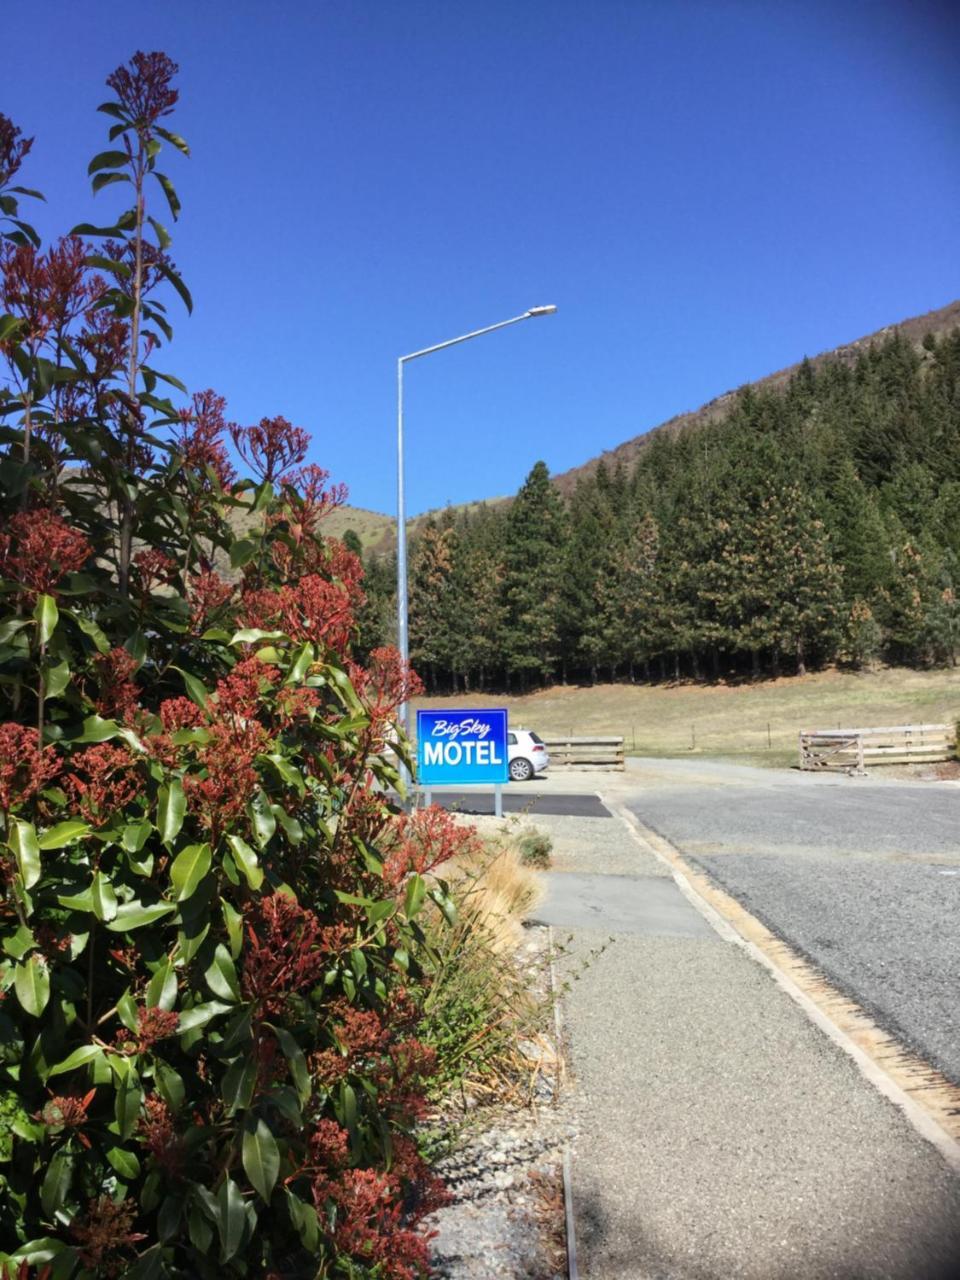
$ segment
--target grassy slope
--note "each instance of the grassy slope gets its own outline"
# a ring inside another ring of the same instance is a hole
[[[624,736],[627,751],[645,755],[690,755],[694,746],[698,754],[730,756],[776,766],[795,762],[799,729],[955,721],[960,715],[960,670],[926,672],[888,668],[874,673],[825,672],[734,686],[659,686],[601,685],[593,687],[555,687],[520,697],[473,695],[419,700],[417,706],[508,706],[512,723],[532,728],[546,737],[572,734],[618,734]]]

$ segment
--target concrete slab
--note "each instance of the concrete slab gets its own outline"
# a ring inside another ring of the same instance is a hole
[[[684,897],[672,879],[602,874],[556,872],[545,876],[546,896],[536,911],[536,922],[568,929],[606,930],[611,933],[652,937],[707,938],[717,941],[717,936],[702,916]]]

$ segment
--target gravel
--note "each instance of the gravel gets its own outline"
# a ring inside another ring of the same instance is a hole
[[[454,1202],[431,1216],[427,1226],[438,1233],[431,1245],[437,1275],[445,1280],[561,1280],[565,1273],[555,1233],[562,1211],[556,1200],[563,1146],[573,1137],[573,1126],[561,1110],[501,1109],[481,1116],[484,1128],[465,1138],[456,1151],[438,1164],[437,1171],[445,1178]]]

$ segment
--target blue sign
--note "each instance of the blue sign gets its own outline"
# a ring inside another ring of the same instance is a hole
[[[487,710],[417,710],[417,765],[418,781],[421,786],[482,783],[495,784],[508,782],[507,725],[507,711],[502,709]]]

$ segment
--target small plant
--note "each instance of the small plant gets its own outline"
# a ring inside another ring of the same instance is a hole
[[[547,870],[551,865],[552,841],[548,834],[536,828],[529,828],[517,834],[516,843],[522,865],[540,870]]]

